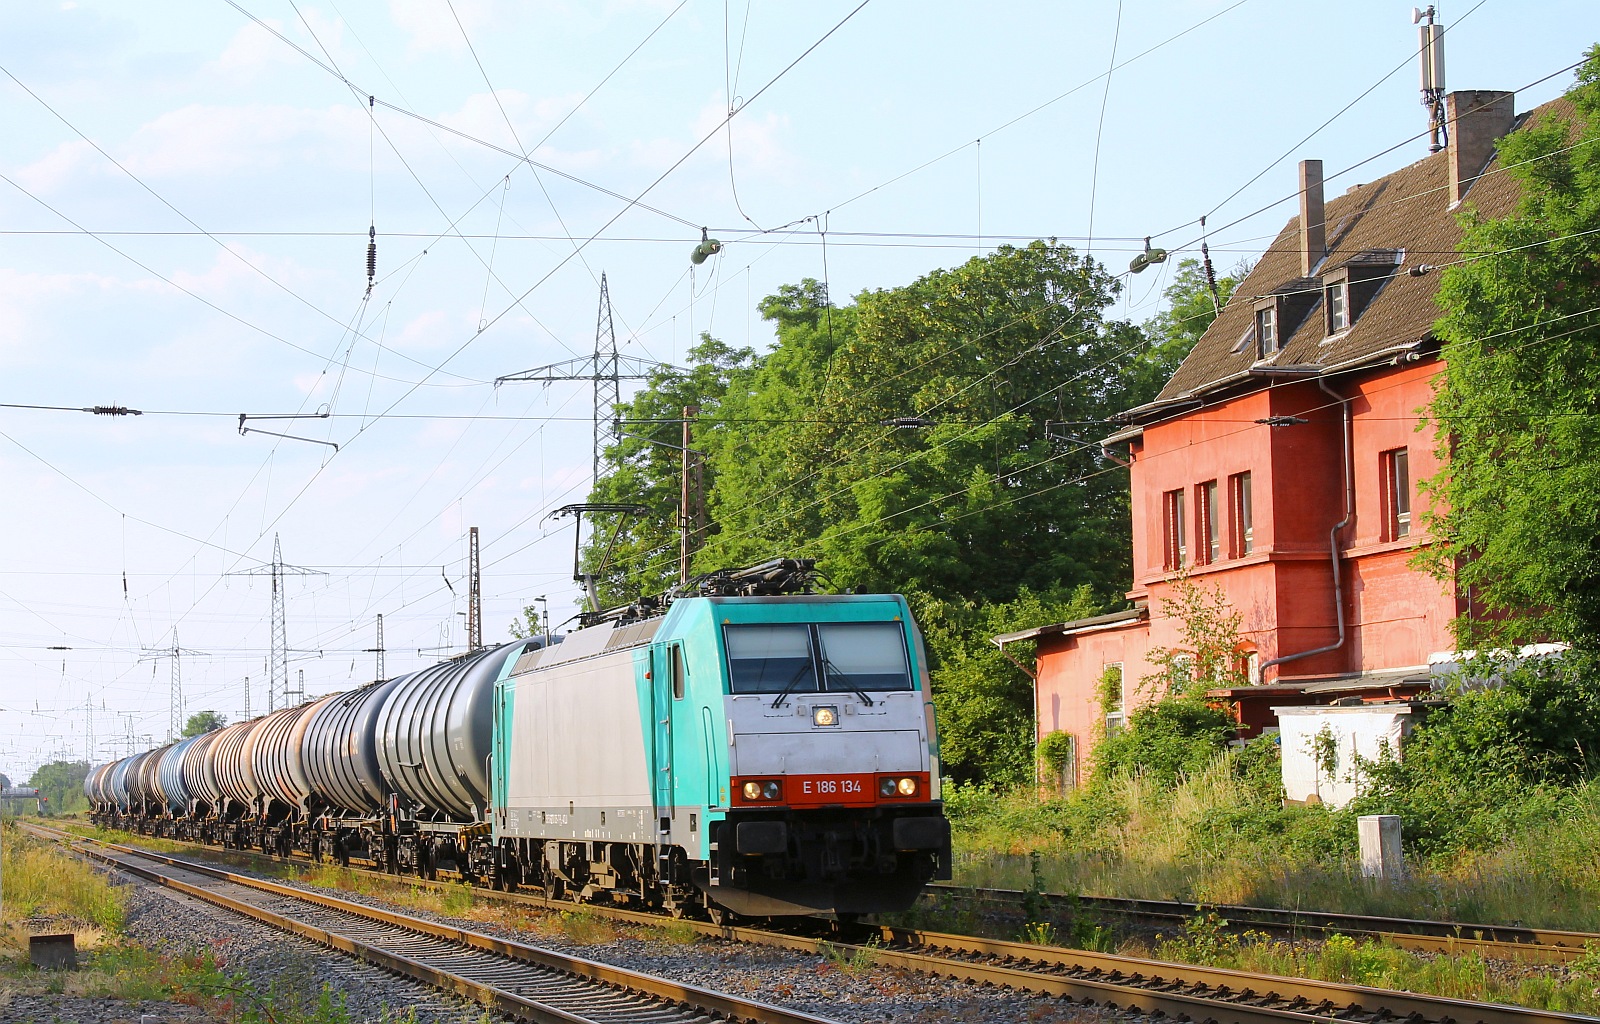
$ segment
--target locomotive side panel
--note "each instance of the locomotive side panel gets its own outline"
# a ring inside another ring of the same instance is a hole
[[[517,837],[583,839],[623,842],[654,842],[652,807],[634,652],[619,650],[524,674],[502,683],[502,728],[508,729],[502,747],[505,763],[505,803],[501,834]]]

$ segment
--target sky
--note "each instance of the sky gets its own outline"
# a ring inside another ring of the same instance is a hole
[[[675,364],[700,332],[761,349],[773,338],[755,306],[785,283],[824,279],[837,302],[1033,238],[1057,237],[1121,272],[1150,235],[1174,260],[1131,278],[1111,315],[1141,321],[1156,313],[1174,263],[1206,239],[1220,271],[1260,254],[1293,210],[1297,160],[1323,159],[1330,196],[1427,155],[1410,2],[1315,4],[1269,0],[1066,0],[979,4],[925,0],[598,0],[584,3],[495,0],[161,0],[151,3],[7,0],[0,16],[0,770],[19,780],[55,757],[100,761],[163,739],[171,729],[172,649],[178,646],[184,714],[213,709],[233,719],[266,709],[273,548],[282,545],[290,683],[315,696],[372,680],[379,613],[390,676],[463,649],[468,529],[480,528],[485,640],[502,640],[522,607],[541,596],[557,624],[576,610],[571,521],[547,514],[588,495],[593,397],[587,382],[494,384],[497,377],[590,355],[604,274],[621,354]],[[1600,26],[1592,1],[1455,0],[1441,5],[1450,89],[1516,89],[1519,112],[1560,94]],[[725,248],[699,267],[688,260],[705,227]],[[376,231],[376,273],[368,290],[368,229]],[[144,415],[91,415],[93,406],[126,407]]]

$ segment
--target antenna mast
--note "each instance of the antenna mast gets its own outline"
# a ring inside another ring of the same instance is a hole
[[[1413,8],[1413,23],[1418,25],[1419,45],[1421,102],[1428,111],[1430,131],[1429,153],[1438,152],[1448,141],[1444,101],[1445,91],[1444,38],[1445,26],[1435,23],[1436,9],[1430,4],[1426,9]]]

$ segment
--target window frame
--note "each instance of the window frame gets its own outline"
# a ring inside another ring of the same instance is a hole
[[[1247,470],[1228,476],[1229,527],[1229,552],[1231,558],[1241,558],[1254,552],[1253,524],[1253,497],[1252,474]]]
[[[1204,561],[1197,557],[1196,564],[1212,564],[1221,560],[1223,556],[1218,500],[1218,481],[1214,479],[1196,485],[1196,554],[1204,556]]]
[[[1258,357],[1264,359],[1274,356],[1282,350],[1283,339],[1281,335],[1282,315],[1281,303],[1276,296],[1257,302],[1254,307],[1253,316],[1256,338],[1256,346]]]
[[[1185,502],[1185,489],[1181,487],[1162,493],[1163,549],[1163,567],[1167,572],[1180,570],[1188,564],[1187,529]]]
[[[1117,697],[1114,707],[1103,708],[1103,726],[1106,738],[1112,737],[1126,727],[1128,715],[1127,700],[1127,676],[1124,662],[1108,662],[1102,666],[1101,679],[1103,681],[1107,673],[1114,668],[1118,672]]]
[[[1400,447],[1383,451],[1380,456],[1384,508],[1385,540],[1394,541],[1401,540],[1411,537],[1413,493],[1414,488],[1409,470],[1409,447]]]
[[[1348,329],[1352,325],[1350,280],[1347,273],[1341,272],[1324,278],[1323,282],[1325,318],[1325,335],[1332,336]],[[1338,311],[1336,317],[1334,296],[1337,291],[1338,297]]]

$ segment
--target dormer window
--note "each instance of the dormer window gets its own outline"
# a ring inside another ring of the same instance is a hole
[[[1255,311],[1255,331],[1259,358],[1266,358],[1276,354],[1280,346],[1278,314],[1277,304],[1275,300],[1259,306]]]
[[[1327,334],[1332,335],[1344,330],[1350,326],[1348,295],[1348,284],[1344,279],[1329,281],[1325,288],[1325,304],[1327,319]]]

